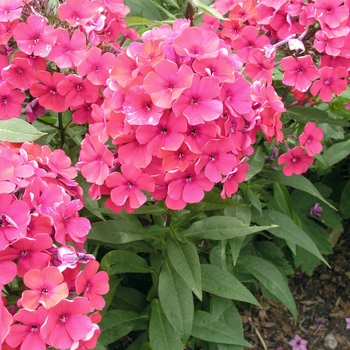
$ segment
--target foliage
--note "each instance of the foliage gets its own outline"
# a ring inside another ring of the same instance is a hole
[[[322,0],[295,3],[287,0],[269,5],[259,1],[228,2],[223,0],[153,0],[75,1],[17,0],[0,4],[0,258],[2,297],[0,308],[0,341],[6,349],[24,348],[35,339],[36,349],[112,349],[124,335],[132,340],[128,349],[182,349],[239,350],[250,345],[245,339],[239,313],[242,307],[259,306],[257,293],[286,305],[296,322],[297,311],[286,277],[298,270],[308,274],[332,252],[332,245],[343,229],[342,220],[350,217],[348,172],[350,99],[348,87],[348,6],[346,2],[326,5]]]

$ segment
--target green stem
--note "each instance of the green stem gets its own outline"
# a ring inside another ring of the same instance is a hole
[[[63,117],[62,112],[59,112],[58,115],[59,129],[61,145],[61,148],[63,148],[65,140],[65,131],[63,125]]]
[[[287,86],[282,97],[282,102],[285,102],[286,98],[287,98],[288,94],[291,90],[291,87],[288,86],[288,88]]]
[[[188,5],[186,9],[185,17],[191,21],[190,26],[193,26],[194,25],[193,21],[194,15],[194,11],[193,7],[189,2]]]

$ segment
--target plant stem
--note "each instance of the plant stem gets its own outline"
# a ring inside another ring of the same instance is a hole
[[[61,148],[63,148],[64,144],[65,135],[65,131],[63,125],[63,117],[62,112],[59,112],[58,114],[59,130],[60,134]]]

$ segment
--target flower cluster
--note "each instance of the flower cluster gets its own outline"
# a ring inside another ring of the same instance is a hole
[[[108,275],[104,271],[97,272],[99,264],[93,257],[85,252],[83,245],[90,228],[89,220],[79,216],[78,212],[83,206],[81,199],[83,191],[74,179],[78,173],[62,150],[51,151],[48,147],[25,143],[20,146],[0,142],[0,287],[3,296],[0,302],[0,344],[5,343],[7,349],[24,348],[46,349],[47,345],[59,349],[79,349],[94,348],[100,331],[97,324],[100,319],[99,313],[92,313],[103,308],[104,302],[102,295],[108,292]]]

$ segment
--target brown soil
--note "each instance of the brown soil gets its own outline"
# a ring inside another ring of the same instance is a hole
[[[292,349],[287,343],[297,334],[308,342],[307,350],[321,350],[332,349],[325,344],[326,336],[335,338],[338,343],[336,350],[350,350],[350,329],[346,330],[346,317],[350,317],[350,233],[343,233],[334,249],[334,254],[326,258],[331,268],[323,264],[318,266],[310,278],[302,273],[296,273],[294,278],[290,278],[290,286],[297,304],[298,312],[298,321],[296,325],[289,311],[285,307],[261,297],[259,301],[263,309],[254,308],[250,311],[246,310],[242,313],[242,318],[245,338],[253,345],[253,349],[261,350]]]

